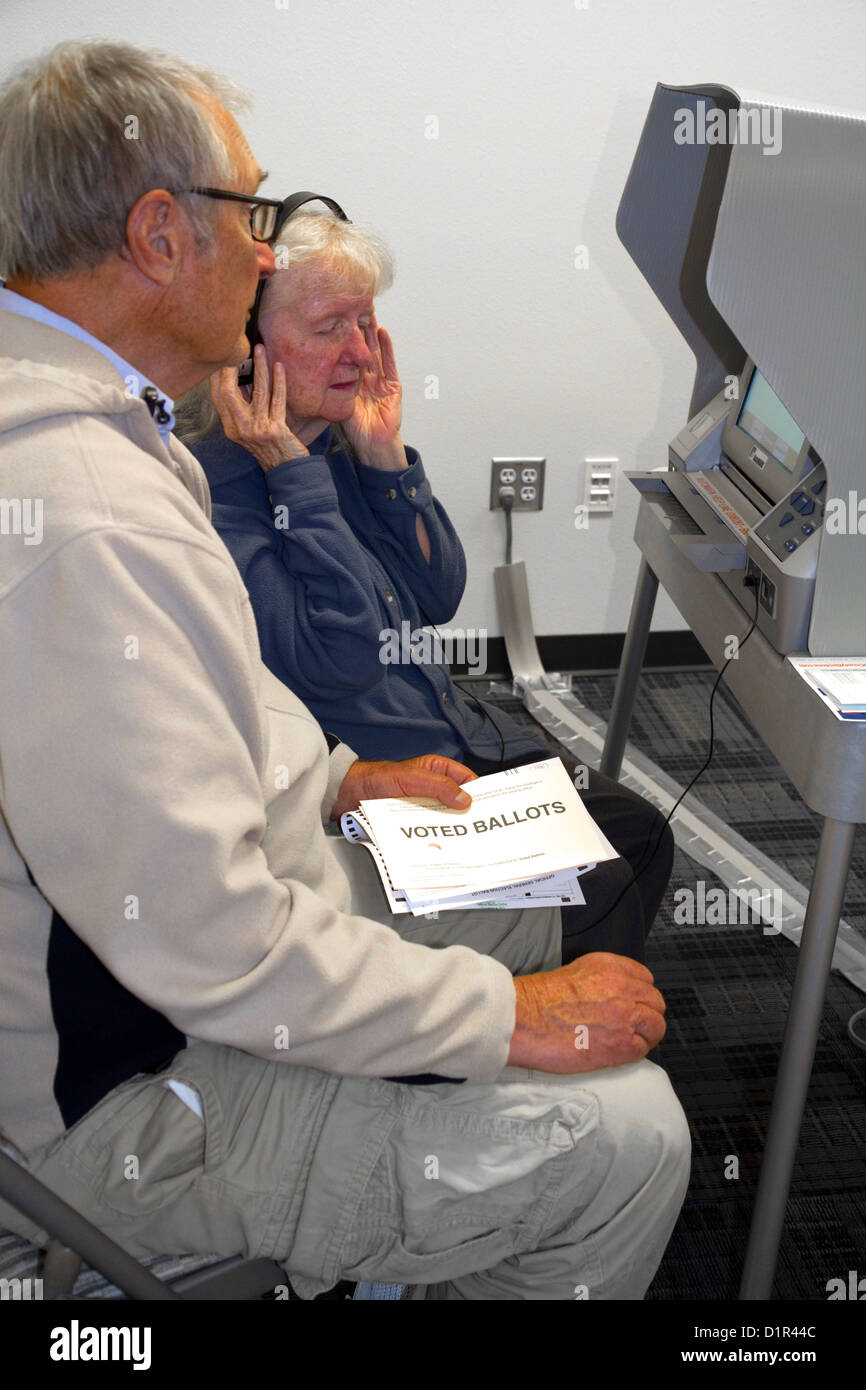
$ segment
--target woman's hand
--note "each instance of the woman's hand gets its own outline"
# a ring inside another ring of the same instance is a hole
[[[270,383],[266,350],[262,344],[257,344],[254,353],[254,377],[251,393],[238,385],[237,368],[223,368],[211,377],[211,393],[227,438],[243,446],[257,461],[263,470],[267,471],[289,460],[309,456],[309,451],[286,425],[286,383],[284,366],[278,362],[274,364],[272,388]]]
[[[353,448],[364,464],[388,471],[397,471],[409,466],[399,432],[402,418],[402,387],[397,371],[392,341],[386,330],[379,328],[374,314],[365,332],[366,344],[375,364],[362,375],[352,417],[343,424],[343,429]]]

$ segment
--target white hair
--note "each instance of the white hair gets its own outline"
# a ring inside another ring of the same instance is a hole
[[[361,224],[340,219],[330,210],[318,211],[301,208],[288,219],[273,244],[277,267],[276,272],[264,286],[260,319],[272,312],[268,301],[291,293],[292,271],[299,266],[314,263],[321,264],[338,282],[359,281],[369,284],[374,298],[389,288],[394,280],[394,258],[386,243],[375,233]]]
[[[197,184],[217,185],[236,175],[207,98],[232,111],[248,104],[242,89],[221,75],[163,53],[120,42],[92,39],[59,44],[45,55],[15,70],[0,92],[0,275],[42,279],[89,268],[124,245],[127,215],[140,196],[154,187],[180,193]],[[214,203],[191,194],[186,207],[200,245],[210,241]]]

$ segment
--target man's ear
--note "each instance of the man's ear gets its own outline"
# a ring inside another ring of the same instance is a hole
[[[164,189],[155,189],[143,194],[136,202],[128,215],[126,225],[126,242],[121,254],[133,263],[142,275],[158,286],[167,288],[173,283],[181,268],[184,253],[192,238],[192,229],[182,213],[174,196]]]

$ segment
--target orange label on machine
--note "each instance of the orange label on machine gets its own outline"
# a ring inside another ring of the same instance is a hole
[[[745,541],[749,534],[749,527],[735,509],[709,480],[704,473],[699,472],[690,476],[690,482],[700,489],[715,512]]]

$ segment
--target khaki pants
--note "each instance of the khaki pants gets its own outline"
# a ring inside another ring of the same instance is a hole
[[[689,1169],[689,1129],[664,1071],[647,1061],[570,1078],[507,1068],[496,1083],[416,1085],[326,1074],[309,1068],[255,1058],[230,1048],[200,1042],[179,1053],[167,1072],[139,1077],[116,1088],[59,1139],[30,1155],[31,1171],[133,1254],[269,1255],[285,1266],[296,1291],[307,1298],[346,1279],[408,1283],[418,1297],[450,1299],[641,1299],[660,1261],[685,1194]],[[442,914],[436,919],[389,918],[402,935],[440,947],[456,940],[488,950],[517,972],[556,966],[560,947],[558,912]],[[0,1223],[43,1245],[45,1235],[0,1203]],[[190,1086],[201,1100],[203,1120],[165,1083],[171,1078]],[[361,887],[352,908],[363,911]]]
[[[494,1085],[410,1085],[358,1078],[337,1078],[311,1069],[258,1060],[233,1049],[200,1043],[181,1053],[167,1073],[134,1079],[113,1091],[58,1141],[31,1157],[31,1170],[134,1255],[182,1253],[268,1255],[286,1266],[295,1290],[307,1298],[344,1278],[421,1285],[417,1297],[455,1299],[641,1299],[661,1259],[685,1194],[689,1167],[688,1128],[664,1071],[647,1061],[570,1078],[508,1068]],[[204,1104],[204,1122],[164,1083],[170,1076],[195,1089]],[[40,1244],[42,1235],[16,1218],[7,1223]]]

